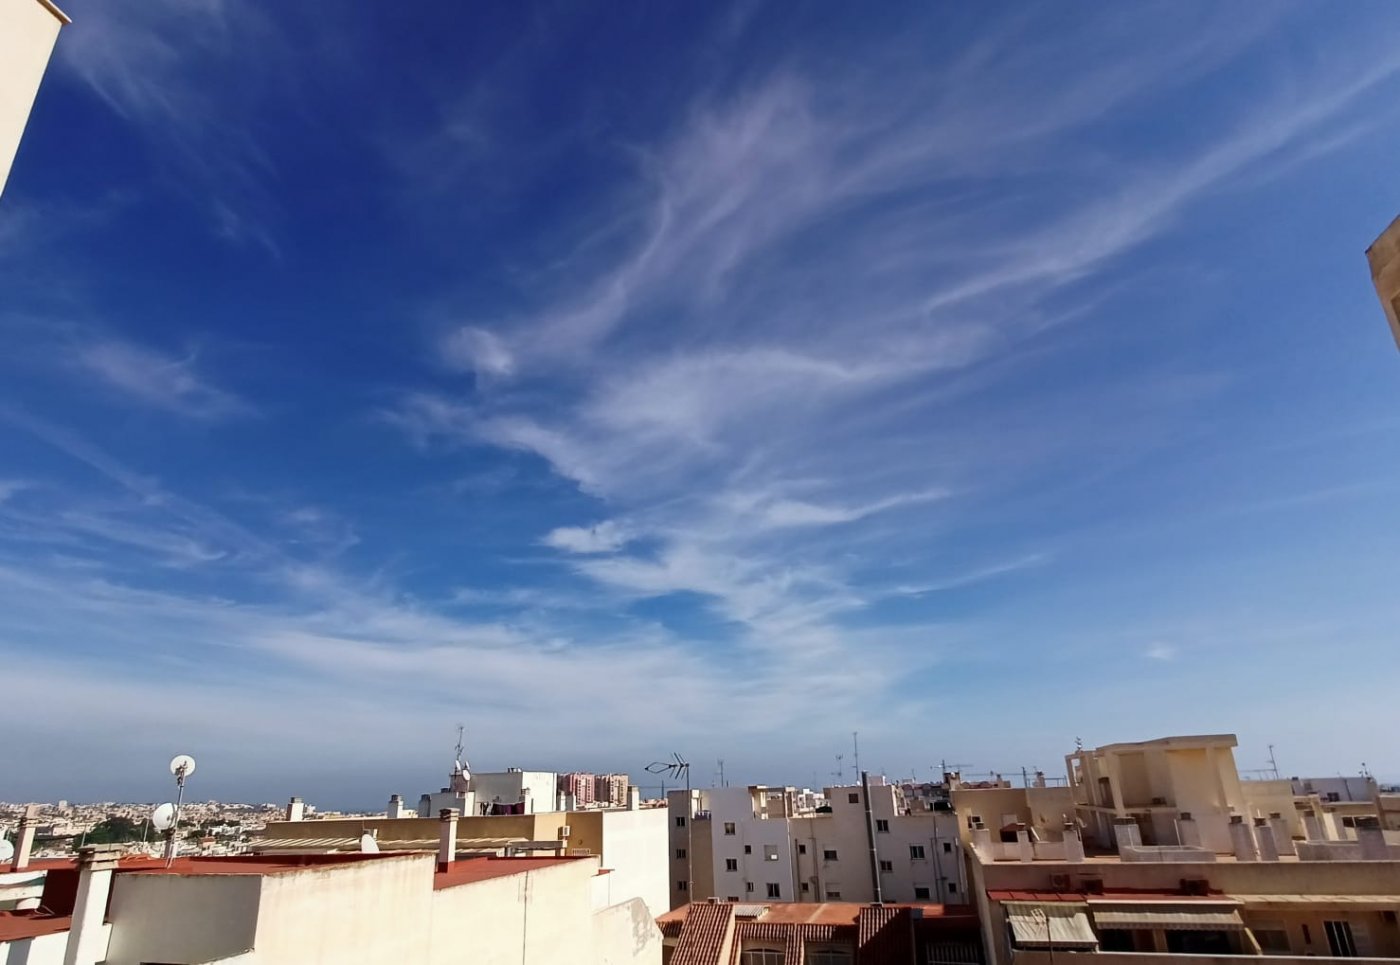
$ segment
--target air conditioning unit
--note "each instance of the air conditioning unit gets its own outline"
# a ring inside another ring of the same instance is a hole
[[[560,827],[559,832],[559,836],[561,839],[568,838],[571,834],[571,828],[568,824]]]
[[[1071,890],[1071,876],[1068,874],[1060,873],[1051,875],[1051,886],[1054,891],[1061,892],[1067,892]]]

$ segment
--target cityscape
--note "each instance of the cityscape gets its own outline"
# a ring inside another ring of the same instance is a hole
[[[1400,591],[1400,188],[1400,4],[956,4],[474,4],[410,10],[374,0],[295,5],[169,0],[0,0],[0,719],[0,965],[1199,965],[1400,962]]]

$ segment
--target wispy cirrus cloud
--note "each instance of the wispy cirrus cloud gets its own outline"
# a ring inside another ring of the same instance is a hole
[[[215,419],[253,413],[253,407],[239,397],[212,384],[199,374],[195,366],[198,357],[192,353],[176,357],[135,343],[111,338],[97,337],[85,340],[75,348],[74,357],[76,364],[105,381],[110,386],[131,398],[148,405],[198,419]]]

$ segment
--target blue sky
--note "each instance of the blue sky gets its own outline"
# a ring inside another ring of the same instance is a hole
[[[1247,4],[783,4],[449,4],[415,14],[386,3],[240,4],[218,0],[69,1],[75,23],[62,34],[0,209],[0,643],[5,797],[158,798],[170,754],[199,756],[198,795],[367,804],[437,786],[461,721],[475,767],[629,769],[679,750],[706,781],[721,756],[731,781],[823,782],[858,729],[864,765],[927,777],[938,760],[1059,772],[1076,736],[1089,744],[1191,732],[1239,732],[1241,768],[1261,767],[1273,742],[1285,772],[1400,774],[1394,731],[1400,609],[1400,361],[1370,287],[1363,250],[1400,209],[1400,5]]]

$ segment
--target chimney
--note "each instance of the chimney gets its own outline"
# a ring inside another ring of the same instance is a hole
[[[36,830],[35,826],[38,815],[38,806],[31,804],[26,806],[21,816],[17,829],[14,855],[10,871],[21,871],[28,867]]]
[[[459,811],[453,808],[441,809],[439,814],[440,822],[440,837],[438,857],[438,870],[443,871],[448,870],[455,859],[457,830]]]
[[[628,810],[635,811],[640,809],[640,791],[638,785],[629,785],[627,791],[626,805]]]
[[[1114,832],[1116,844],[1120,854],[1126,847],[1141,848],[1141,832],[1135,818],[1114,818]]]
[[[1269,822],[1272,828],[1276,849],[1280,855],[1296,855],[1296,849],[1289,824],[1280,812],[1271,812],[1269,816]]]
[[[1063,838],[1065,857],[1065,861],[1069,863],[1082,863],[1086,859],[1080,831],[1077,824],[1072,821],[1066,821],[1064,825]]]
[[[1257,816],[1254,820],[1254,834],[1260,861],[1279,861],[1279,854],[1274,835],[1274,830],[1267,818]]]
[[[1328,840],[1322,823],[1315,812],[1308,805],[1299,805],[1297,809],[1301,812],[1301,818],[1303,823],[1305,839],[1310,842],[1319,842]]]
[[[1183,811],[1179,813],[1177,824],[1178,841],[1181,846],[1193,848],[1202,848],[1202,839],[1199,825],[1190,812]]]
[[[1384,831],[1377,817],[1362,817],[1356,819],[1356,832],[1362,860],[1386,860],[1390,857],[1388,845],[1385,838]]]
[[[78,858],[79,874],[78,885],[67,944],[63,961],[64,965],[95,965],[107,958],[109,934],[104,925],[113,872],[117,866],[117,851],[111,846],[91,846],[80,849]]]
[[[386,812],[387,817],[391,819],[397,819],[405,816],[405,807],[401,795],[397,794],[393,794],[389,800]]]
[[[971,836],[974,849],[983,861],[992,861],[996,857],[992,849],[991,831],[984,824],[979,822],[974,826]]]
[[[298,822],[304,819],[305,806],[301,798],[293,796],[290,800],[286,810],[286,820],[289,822]]]
[[[1251,827],[1245,820],[1243,816],[1231,814],[1229,822],[1229,832],[1235,857],[1239,861],[1258,861],[1258,853]]]

